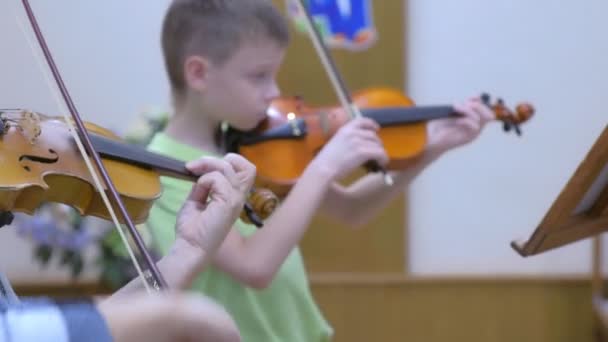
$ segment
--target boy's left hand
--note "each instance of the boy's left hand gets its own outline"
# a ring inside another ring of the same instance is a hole
[[[435,155],[439,155],[451,149],[468,143],[474,140],[480,133],[485,124],[495,118],[495,114],[489,107],[482,103],[480,97],[473,97],[462,103],[454,104],[454,110],[462,115],[461,116],[438,119],[430,121],[427,125],[427,133],[428,137],[427,152]]]
[[[187,242],[179,247],[190,246],[211,254],[218,248],[241,213],[249,191],[254,183],[256,172],[255,166],[240,155],[230,153],[221,159],[206,157],[188,163],[186,167],[194,174],[202,175],[194,185],[188,198],[182,207],[177,217],[176,226],[176,243]]]

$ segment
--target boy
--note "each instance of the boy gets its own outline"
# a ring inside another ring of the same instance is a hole
[[[385,165],[387,156],[377,135],[378,125],[367,118],[355,119],[342,127],[309,165],[282,204],[259,230],[240,221],[235,225],[237,229],[230,232],[214,256],[212,266],[195,281],[194,288],[222,303],[236,321],[244,341],[307,341],[329,341],[333,331],[321,314],[311,295],[298,244],[317,211],[322,208],[335,217],[355,226],[368,220],[397,195],[423,168],[448,150],[473,140],[493,114],[476,98],[454,107],[463,117],[438,120],[429,123],[429,142],[425,154],[409,170],[391,174],[396,182],[391,188],[384,185],[381,175],[370,174],[346,189],[335,182],[371,159]],[[184,160],[204,155],[221,156],[223,152],[215,134],[223,121],[240,130],[251,130],[264,118],[270,102],[280,94],[275,78],[289,41],[287,22],[269,0],[176,0],[170,5],[163,23],[162,45],[173,97],[174,112],[164,131],[155,136],[149,146],[150,150]],[[159,250],[165,255],[175,235],[170,227],[187,192],[187,183],[173,179],[163,179],[164,194],[156,203],[147,223]]]

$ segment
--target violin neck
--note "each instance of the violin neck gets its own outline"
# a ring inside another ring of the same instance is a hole
[[[415,106],[413,107],[391,107],[369,108],[362,108],[361,111],[364,116],[372,119],[377,122],[381,127],[396,125],[419,122],[442,118],[456,115],[452,106]]]
[[[123,162],[159,172],[162,175],[192,181],[196,181],[197,177],[188,170],[183,162],[178,160],[160,155],[149,151],[139,146],[128,144],[101,136],[97,134],[91,133],[89,135],[95,150],[99,153],[102,158]]]

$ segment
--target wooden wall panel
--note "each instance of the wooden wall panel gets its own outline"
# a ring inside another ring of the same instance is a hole
[[[465,280],[434,280],[410,281],[396,277],[386,280],[376,276],[360,276],[345,280],[343,275],[329,280],[321,276],[313,276],[313,292],[326,316],[336,331],[334,342],[382,341],[387,342],[417,341],[434,342],[470,342],[474,341],[493,342],[593,342],[596,328],[591,308],[591,289],[588,280]]]

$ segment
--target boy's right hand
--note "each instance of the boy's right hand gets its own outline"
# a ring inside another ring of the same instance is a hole
[[[256,169],[253,164],[238,154],[228,154],[222,159],[205,157],[189,163],[185,166],[193,173],[201,176],[193,187],[191,193],[178,214],[176,226],[176,241],[180,243],[182,248],[191,247],[201,250],[211,255],[220,245],[239,216],[244,206],[245,201],[255,179]]]
[[[377,133],[380,127],[376,122],[368,118],[355,118],[350,121],[340,128],[336,133],[317,155],[311,164],[313,167],[317,167],[324,171],[328,175],[331,180],[337,180],[351,172],[371,160],[377,161],[381,166],[385,166],[388,162],[389,158]]]

